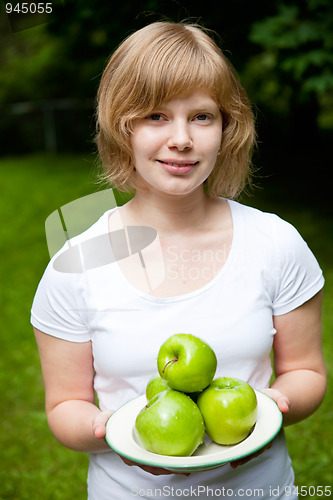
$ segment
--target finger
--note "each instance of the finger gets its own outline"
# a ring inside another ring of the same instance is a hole
[[[120,457],[126,465],[133,466],[137,466],[149,473],[156,476],[161,475],[168,475],[176,473],[175,472],[162,468],[139,464],[135,462],[120,455]],[[188,473],[179,473],[186,476],[187,476],[191,475]]]
[[[290,402],[287,396],[286,396],[279,391],[275,389],[269,388],[265,389],[263,389],[262,392],[267,395],[272,399],[273,399],[278,406],[279,410],[283,413],[287,413],[289,411],[290,407]]]
[[[283,413],[288,413],[290,408],[289,400],[286,398],[279,398],[277,403],[278,405],[279,410]]]
[[[106,430],[105,425],[100,424],[96,426],[94,430],[94,434],[97,439],[102,439],[105,435],[106,434]]]
[[[104,437],[106,433],[106,424],[111,415],[112,415],[113,411],[109,410],[105,410],[107,411],[100,412],[95,418],[93,422],[93,433],[95,437],[99,439],[104,438]]]
[[[136,464],[132,463],[131,465],[135,465],[139,467],[145,471],[153,475],[157,476],[161,475],[165,475],[178,474],[188,476],[191,474],[189,473],[179,472],[179,473],[162,468],[145,465]]]
[[[260,451],[243,458],[235,461],[231,462],[230,463],[231,468],[235,469],[239,466],[243,465],[262,454],[264,451],[265,450],[260,450]]]
[[[142,465],[132,461],[122,456],[120,456],[124,463],[129,466],[137,466],[149,473],[155,475],[167,475],[172,474],[172,472],[162,468],[154,467],[146,465]]]
[[[260,450],[248,456],[238,460],[231,462],[230,463],[231,468],[235,469],[239,466],[243,465],[247,463],[253,459],[261,455],[266,449],[270,449],[272,447],[273,443],[273,441],[272,441],[269,443]]]
[[[161,475],[169,475],[174,473],[172,472],[162,468],[140,465],[140,468],[151,474],[156,476]]]

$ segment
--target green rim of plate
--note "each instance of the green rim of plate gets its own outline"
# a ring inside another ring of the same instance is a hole
[[[123,457],[141,465],[144,465],[163,468],[167,470],[181,470],[186,469],[195,471],[197,469],[203,470],[207,467],[212,469],[243,458],[255,453],[266,446],[269,443],[277,436],[281,429],[283,421],[283,416],[274,400],[264,393],[256,390],[256,394],[260,393],[260,397],[266,398],[276,406],[277,411],[276,415],[279,416],[279,422],[274,432],[269,435],[266,440],[260,442],[259,446],[251,448],[250,452],[242,453],[234,457],[230,460],[223,460],[215,458],[215,461],[213,458],[209,459],[209,455],[205,455],[207,458],[207,462],[203,463],[190,465],[191,464],[179,464],[167,465],[158,461],[159,455],[150,452],[142,448],[143,451],[148,454],[147,459],[144,460],[127,453],[110,443],[106,434],[105,439],[110,448]],[[117,412],[130,403],[142,397],[141,395],[120,406],[109,418],[107,424],[110,422]],[[178,459],[191,459],[191,456],[181,457],[174,457],[169,456],[167,457]],[[155,459],[149,460],[150,453]],[[242,444],[238,442],[235,446]],[[197,458],[199,456],[193,456],[193,458]],[[160,455],[164,457],[168,455]],[[245,442],[247,438],[242,443]]]

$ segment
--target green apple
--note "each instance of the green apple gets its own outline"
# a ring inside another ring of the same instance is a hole
[[[149,402],[157,393],[163,392],[170,389],[166,381],[162,378],[161,379],[160,375],[157,373],[150,377],[148,381],[146,388],[146,397]]]
[[[180,333],[172,336],[164,342],[159,351],[157,361],[157,365],[160,376],[165,380],[172,389],[188,393],[192,393],[201,391],[209,385],[213,379],[216,371],[217,363],[216,355],[210,346],[205,342],[199,338],[193,335]]]
[[[251,386],[245,382],[236,378],[225,377],[221,377],[214,380],[199,396],[197,402],[199,408],[203,416],[208,436],[214,441],[219,444],[226,445],[232,445],[240,442],[248,436],[256,422],[257,414],[257,400],[255,392]]]
[[[151,452],[164,455],[177,456],[191,456],[197,448],[203,441],[205,430],[203,418],[197,405],[186,395],[180,392],[172,390],[168,390],[154,396],[139,413],[136,419],[135,426],[135,432],[139,441],[145,449]]]

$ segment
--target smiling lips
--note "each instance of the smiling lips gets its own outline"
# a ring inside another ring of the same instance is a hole
[[[171,173],[182,174],[189,172],[193,167],[199,163],[198,161],[180,160],[174,161],[176,160],[157,160],[165,170]]]

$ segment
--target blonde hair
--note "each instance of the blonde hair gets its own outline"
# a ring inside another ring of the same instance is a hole
[[[144,27],[127,38],[118,48],[111,57],[102,76],[97,97],[97,135],[96,140],[105,175],[114,187],[122,191],[130,191],[138,187],[130,142],[130,137],[133,121],[137,118],[146,116],[162,103],[174,97],[189,94],[192,90],[202,89],[208,92],[217,103],[221,111],[223,120],[223,130],[220,152],[213,170],[205,183],[208,195],[235,198],[250,180],[250,161],[255,138],[254,120],[246,93],[240,84],[233,68],[211,37],[198,25],[168,22],[157,22]]]

